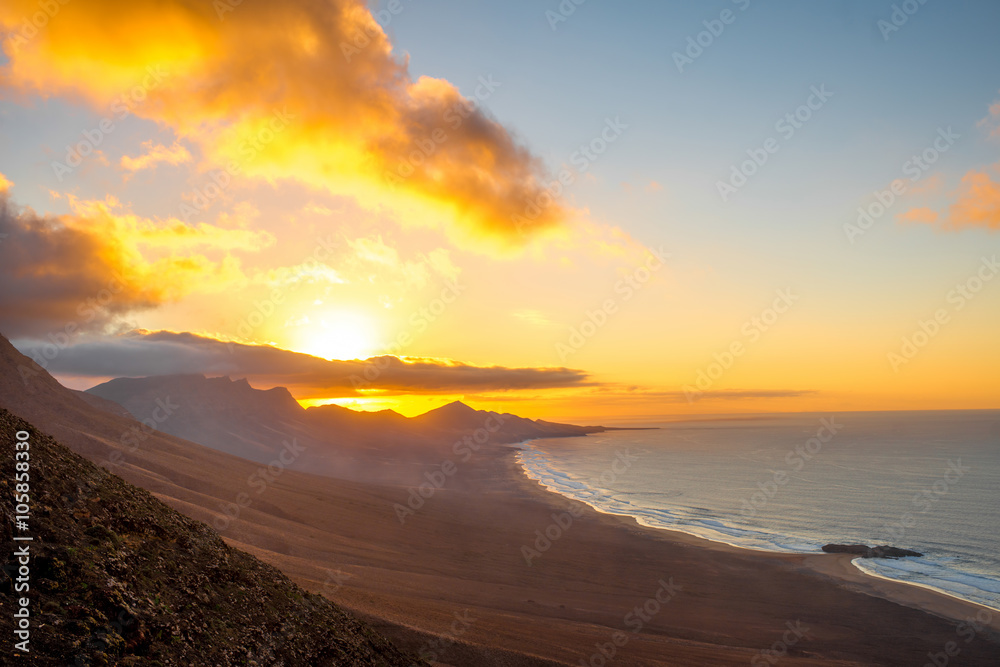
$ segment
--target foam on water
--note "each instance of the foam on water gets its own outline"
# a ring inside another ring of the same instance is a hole
[[[587,504],[602,513],[634,517],[638,523],[647,527],[673,530],[737,547],[776,552],[813,552],[819,550],[822,544],[779,534],[753,530],[726,523],[723,519],[681,507],[666,509],[644,507],[611,495],[609,491],[591,487],[567,473],[556,470],[553,461],[527,443],[522,443],[515,458],[529,478],[539,482],[548,490]]]
[[[954,569],[952,564],[943,559],[925,558],[918,559],[855,559],[851,562],[860,570],[870,575],[903,582],[935,590],[942,593],[1000,610],[1000,581],[990,577],[964,573]]]

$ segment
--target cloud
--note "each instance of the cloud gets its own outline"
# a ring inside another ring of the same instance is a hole
[[[938,218],[938,213],[927,207],[918,207],[906,211],[898,215],[898,220],[903,223],[915,223],[932,224],[936,222]]]
[[[1000,229],[1000,180],[995,180],[995,175],[1000,173],[1000,162],[981,170],[970,169],[962,178],[953,200],[944,215],[925,207],[912,209],[899,216],[900,222],[912,222],[932,225],[942,231],[959,231],[978,228],[996,231]],[[1000,100],[990,105],[988,116],[979,121],[978,126],[985,129],[992,138],[1000,137]],[[937,173],[927,188],[932,192],[939,190],[942,179]]]
[[[151,140],[142,143],[142,147],[146,149],[145,153],[135,157],[124,155],[121,159],[121,165],[127,172],[133,172],[154,167],[160,163],[166,163],[172,165],[178,165],[191,160],[191,155],[185,147],[176,142],[169,147],[159,144],[154,146]]]
[[[947,221],[943,225],[944,229],[957,230],[973,227],[983,227],[993,230],[1000,230],[1000,182],[993,180],[988,172],[969,171],[962,179],[957,200],[950,207]]]
[[[568,212],[561,204],[532,207],[548,201],[548,177],[540,160],[483,110],[482,103],[505,85],[484,71],[465,96],[449,81],[424,76],[413,80],[364,0],[299,0],[237,3],[170,0],[154,3],[122,3],[111,0],[77,0],[63,5],[34,39],[22,39],[15,27],[37,9],[37,0],[8,0],[0,6],[0,29],[9,29],[3,45],[9,61],[0,71],[0,84],[24,93],[81,98],[100,111],[141,89],[143,100],[130,106],[134,114],[170,126],[178,136],[199,146],[215,165],[235,164],[244,175],[265,179],[288,178],[352,197],[371,207],[392,206],[404,221],[443,226],[458,239],[517,246],[528,236],[561,226]],[[517,217],[538,210],[531,225],[519,230]]]
[[[7,188],[0,192],[0,242],[0,328],[9,336],[21,336],[102,331],[121,324],[124,316],[172,301],[196,289],[209,292],[222,289],[244,280],[239,262],[230,253],[237,250],[256,251],[272,243],[268,234],[202,225],[193,227],[176,220],[154,221],[133,215],[112,198],[102,201],[82,201],[67,195],[72,213],[67,215],[39,215],[29,208],[19,208],[11,201]]]
[[[396,247],[386,243],[380,233],[370,237],[346,239],[347,252],[342,259],[343,271],[354,282],[389,288],[391,293],[383,293],[378,299],[387,307],[392,307],[402,302],[407,292],[424,288],[435,275],[446,280],[456,281],[462,270],[454,264],[448,249],[438,248],[416,254],[413,259],[404,258]]]
[[[628,394],[633,397],[651,398],[670,403],[688,403],[694,401],[711,400],[732,401],[750,399],[769,399],[800,398],[817,394],[815,390],[774,389],[732,389],[701,391],[697,390],[679,391],[668,391],[646,390],[635,386]]]
[[[542,327],[553,326],[554,323],[542,312],[536,309],[522,309],[511,312],[512,316],[529,324]]]
[[[908,196],[917,195],[933,195],[938,193],[942,190],[944,183],[944,176],[939,172],[927,177],[908,187],[905,194]]]
[[[995,138],[1000,137],[1000,99],[991,104],[988,110],[988,115],[977,123],[978,126],[986,130],[991,138]]]
[[[816,390],[739,390],[719,390],[699,392],[696,396],[698,400],[706,399],[725,400],[764,399],[789,398],[798,398],[816,394]],[[683,392],[673,393],[673,398],[679,401],[682,397],[686,402],[690,398]]]
[[[518,368],[473,366],[447,360],[400,358],[392,356],[347,361],[329,360],[270,346],[237,344],[189,333],[133,331],[127,334],[81,342],[67,347],[46,364],[50,372],[77,376],[108,377],[194,373],[235,375],[265,385],[288,387],[299,398],[320,398],[360,395],[359,389],[385,392],[432,393],[517,390],[521,389],[584,386],[589,384],[586,372],[566,368]],[[14,341],[27,356],[38,356],[40,345],[29,341]]]
[[[943,231],[961,231],[967,229],[982,228],[995,231],[1000,230],[1000,181],[994,180],[990,172],[1000,170],[1000,162],[990,169],[981,171],[970,170],[963,176],[955,198],[948,208],[946,215],[942,216],[937,212],[925,207],[912,209],[899,216],[900,222],[922,223],[932,225]]]

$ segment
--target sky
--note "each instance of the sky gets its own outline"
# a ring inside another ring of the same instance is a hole
[[[451,401],[536,417],[575,419],[721,413],[838,410],[978,409],[999,407],[1000,252],[1000,6],[992,2],[601,2],[289,1],[115,3],[93,0],[48,3],[16,0],[0,7],[0,332],[66,384],[83,389],[112,377],[183,373],[247,377],[255,387],[287,386],[304,405],[326,403],[415,414]]]

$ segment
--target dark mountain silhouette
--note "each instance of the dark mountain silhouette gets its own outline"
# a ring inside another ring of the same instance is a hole
[[[273,461],[292,439],[303,452],[289,466],[298,470],[358,480],[406,483],[418,478],[424,468],[440,461],[452,444],[464,436],[486,431],[492,446],[533,438],[579,436],[606,430],[602,427],[586,427],[532,420],[512,415],[477,410],[457,401],[409,419],[393,411],[358,412],[333,404],[303,409],[285,388],[253,389],[245,379],[233,380],[228,377],[207,378],[201,375],[171,375],[140,378],[119,378],[88,389],[87,395],[113,402],[139,420],[153,420],[158,431],[262,463]]]
[[[123,406],[115,402],[84,391],[72,390],[75,395],[91,406],[122,417],[132,418],[131,413]]]

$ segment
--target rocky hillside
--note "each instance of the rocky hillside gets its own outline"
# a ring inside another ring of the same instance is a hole
[[[407,667],[415,662],[365,625],[349,616],[324,597],[306,593],[274,568],[226,544],[208,526],[177,513],[146,492],[80,457],[0,407],[0,459],[5,472],[0,481],[0,508],[4,514],[0,534],[5,544],[13,544],[13,470],[15,434],[21,429],[30,432],[31,513],[28,534],[32,535],[29,591],[32,625],[30,656],[11,657],[15,562],[9,550],[0,581],[0,634],[6,637],[0,659],[3,664],[46,665],[302,665],[378,665]]]

